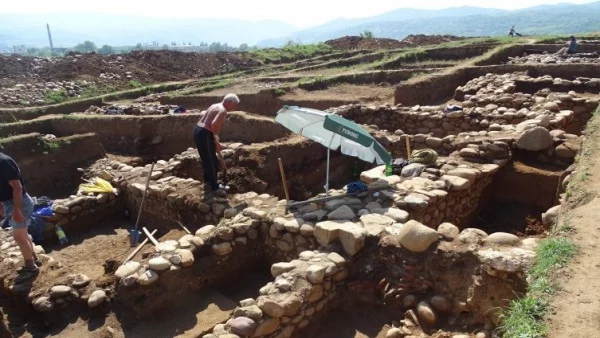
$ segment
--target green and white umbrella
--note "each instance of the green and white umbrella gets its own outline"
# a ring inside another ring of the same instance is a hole
[[[319,143],[328,148],[327,159],[327,169],[325,190],[328,194],[329,186],[329,168],[330,150],[340,150],[343,154],[353,156],[370,163],[376,162],[378,164],[390,164],[392,160],[391,155],[365,130],[357,124],[338,115],[313,109],[293,106],[285,106],[277,112],[275,121],[292,131]]]

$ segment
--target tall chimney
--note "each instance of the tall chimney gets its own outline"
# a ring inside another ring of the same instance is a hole
[[[49,41],[51,52],[53,52],[53,45],[52,38],[49,25],[47,22],[47,29]]]

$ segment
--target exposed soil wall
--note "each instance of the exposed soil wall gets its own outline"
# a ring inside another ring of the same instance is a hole
[[[51,131],[57,135],[67,135],[95,131],[107,151],[122,154],[146,155],[160,158],[169,157],[188,148],[194,146],[193,131],[197,122],[200,118],[200,114],[187,114],[175,116],[90,116],[71,118],[56,118],[51,121]],[[268,119],[250,116],[240,113],[230,113],[220,136],[221,140],[225,142],[230,141],[249,143],[270,141],[286,136],[289,132],[283,127]]]
[[[326,100],[283,100],[275,95],[274,90],[263,90],[258,93],[252,94],[242,94],[238,95],[241,101],[238,109],[242,111],[265,116],[275,116],[277,111],[284,105],[309,106],[315,109],[324,109],[354,102],[353,101],[332,99]],[[161,104],[171,104],[182,105],[189,109],[207,109],[210,105],[221,101],[223,96],[203,95],[196,95],[192,96],[165,96],[160,99]]]
[[[3,124],[0,128],[0,138],[4,138],[9,137],[15,135],[20,135],[34,132],[42,134],[46,134],[51,133],[51,119],[46,119],[42,120],[40,119],[38,120],[34,120]]]
[[[87,99],[53,105],[47,106],[42,108],[22,109],[0,109],[0,123],[8,123],[17,121],[34,119],[43,115],[58,114],[65,114],[75,112],[82,112],[93,105],[98,106],[102,106],[102,98],[93,98],[91,99]]]
[[[551,170],[546,170],[533,167],[518,161],[513,161],[500,170],[494,179],[492,196],[494,200],[502,201],[517,202],[535,206],[540,208],[546,210],[553,206],[555,201],[556,191],[558,187],[559,179],[562,171],[556,167]]]
[[[88,133],[61,138],[47,143],[40,143],[40,134],[29,134],[16,137],[8,143],[4,143],[2,151],[13,157],[18,164],[23,175],[28,192],[33,195],[39,196],[46,195],[52,197],[63,196],[72,192],[79,184],[81,175],[76,168],[84,167],[106,155],[97,135],[92,133]],[[55,148],[48,146],[48,144],[56,144]]]

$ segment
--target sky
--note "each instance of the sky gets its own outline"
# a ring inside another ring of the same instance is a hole
[[[544,4],[551,4],[568,2],[573,3],[589,3],[595,0],[488,0],[484,2],[480,0],[423,0],[416,2],[411,1],[383,0],[354,1],[351,6],[348,0],[304,0],[294,1],[278,0],[235,0],[221,1],[199,0],[103,0],[99,1],[65,0],[5,0],[0,7],[0,13],[36,13],[59,12],[95,12],[156,17],[175,17],[224,19],[229,18],[244,19],[253,21],[270,19],[288,22],[299,27],[304,28],[320,24],[340,17],[349,18],[367,17],[384,13],[394,9],[408,7],[414,8],[437,9],[460,6],[473,6],[506,9],[519,9]]]

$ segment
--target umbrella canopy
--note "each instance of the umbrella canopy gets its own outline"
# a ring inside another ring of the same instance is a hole
[[[362,160],[370,163],[387,164],[391,163],[392,157],[366,130],[357,124],[338,115],[308,108],[285,106],[278,111],[275,121],[281,124],[292,131],[319,143],[332,150],[340,150],[343,154],[356,157]]]

